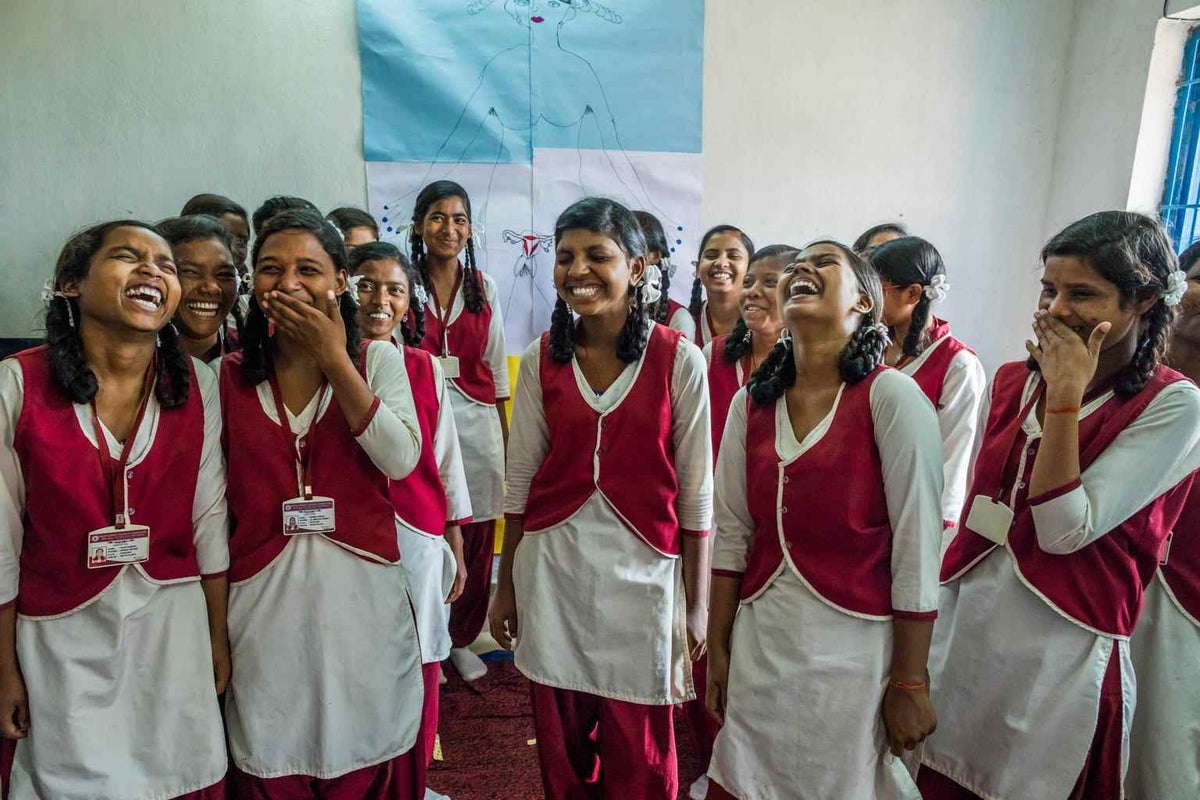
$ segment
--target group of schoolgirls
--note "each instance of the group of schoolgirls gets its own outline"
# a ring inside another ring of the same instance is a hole
[[[433,797],[424,782],[436,735],[439,663],[449,656],[466,679],[487,670],[467,648],[485,625],[495,525],[502,498],[507,372],[495,284],[475,266],[467,194],[455,184],[438,181],[420,192],[412,216],[409,257],[355,228],[378,229],[365,212],[341,208],[327,219],[301,198],[272,197],[249,219],[240,206],[216,194],[193,197],[183,215],[156,224],[121,219],[93,226],[69,238],[44,291],[46,343],[0,363],[0,516],[0,734],[0,783],[12,800],[215,798],[359,800]]]
[[[0,733],[7,737],[5,789],[10,798],[420,798],[432,749],[440,660],[479,674],[464,649],[487,616],[494,520],[503,509],[506,531],[489,628],[529,681],[542,785],[548,798],[675,798],[679,785],[671,710],[682,702],[708,770],[692,796],[752,798],[1121,798],[1194,797],[1200,710],[1193,677],[1200,646],[1200,549],[1193,530],[1200,502],[1188,492],[1200,459],[1200,389],[1164,363],[1178,306],[1200,306],[1158,222],[1134,213],[1104,211],[1074,223],[1047,242],[1027,359],[1000,367],[987,390],[980,363],[932,312],[949,280],[937,248],[893,225],[870,230],[852,247],[830,240],[757,248],[739,228],[718,225],[701,238],[690,310],[668,299],[669,247],[656,220],[599,197],[569,206],[555,223],[555,305],[550,328],[524,352],[513,404],[505,489],[504,348],[495,285],[475,264],[469,197],[456,183],[435,182],[416,198],[408,257],[378,238],[370,216],[341,209],[326,220],[305,200],[273,197],[249,220],[214,195],[194,199],[195,213],[154,226],[127,220],[95,225],[67,241],[47,289],[46,344],[0,363],[0,514]],[[1200,341],[1185,319],[1170,357],[1187,372]],[[240,263],[253,227],[252,272]]]

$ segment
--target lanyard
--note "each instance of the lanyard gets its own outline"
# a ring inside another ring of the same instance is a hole
[[[114,527],[121,529],[125,527],[127,522],[127,501],[124,477],[134,441],[144,419],[154,382],[156,359],[153,359],[147,369],[143,384],[142,395],[134,423],[124,442],[118,463],[114,466],[99,418],[94,399],[91,404],[94,431],[102,472],[109,488],[114,516]]]
[[[448,303],[443,311],[434,281],[430,280],[429,286],[434,304],[434,310],[441,329],[442,350],[441,355],[448,356],[448,324],[455,300],[463,282],[463,269],[457,270],[455,282],[449,297]]]
[[[297,458],[301,474],[300,489],[305,499],[312,499],[312,474],[311,469],[313,445],[308,444],[307,437],[300,437],[292,430],[288,415],[276,377],[272,375],[269,381],[281,429],[285,431],[289,448]],[[328,384],[323,382],[318,394],[316,411],[310,429],[318,423]]]
[[[1011,474],[1010,465],[1012,461],[1013,452],[1020,438],[1021,431],[1025,421],[1045,391],[1045,383],[1040,378],[1030,397],[1023,406],[1005,434],[1009,444],[1005,451],[1006,454],[1002,471],[1000,485],[996,490],[994,499],[1000,503],[1004,493],[1018,478],[1016,474]]]

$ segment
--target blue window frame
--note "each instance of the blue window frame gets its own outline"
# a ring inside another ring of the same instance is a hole
[[[1161,216],[1176,247],[1180,252],[1200,237],[1200,121],[1200,27],[1192,30],[1186,43],[1180,81],[1178,86],[1170,154],[1161,210]]]

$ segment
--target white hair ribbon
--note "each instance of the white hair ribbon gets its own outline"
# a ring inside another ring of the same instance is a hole
[[[656,304],[661,299],[662,295],[661,285],[662,281],[662,273],[658,265],[657,264],[646,267],[643,285],[643,299],[647,304],[652,305]]]
[[[931,279],[929,284],[924,287],[923,292],[926,297],[931,301],[938,301],[943,300],[946,296],[950,287],[947,279],[944,274],[938,274]]]
[[[1187,289],[1187,274],[1182,270],[1176,270],[1168,277],[1166,289],[1162,295],[1163,300],[1166,306],[1171,307],[1178,305],[1181,301]]]

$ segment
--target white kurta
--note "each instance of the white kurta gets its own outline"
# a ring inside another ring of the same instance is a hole
[[[969,473],[978,438],[981,434],[981,417],[980,412],[987,389],[987,377],[978,357],[969,351],[963,350],[955,354],[948,367],[941,395],[936,404],[940,431],[943,445],[943,519],[957,525],[969,486]],[[913,375],[946,339],[942,338],[930,346],[917,358],[901,367],[903,374]],[[953,533],[952,528],[947,530],[947,545]]]
[[[1112,651],[1117,648],[1125,713],[1125,754],[1137,695],[1127,639],[1089,629],[1052,608],[1020,575],[1010,548],[996,548],[961,578],[942,587],[929,666],[934,706],[939,712],[939,730],[926,741],[923,762],[982,796],[1004,800],[1066,797],[1077,781],[1094,736],[1102,680]],[[1098,540],[1200,466],[1200,391],[1188,381],[1167,386],[1081,475],[1081,486],[1032,508],[1039,546],[1049,553],[1070,554]],[[1022,426],[1031,441],[1042,434],[1034,409]],[[1113,395],[1109,391],[1083,406],[1081,418],[1095,411]],[[1028,399],[1038,377],[1031,375],[1023,399]],[[1025,447],[1019,471],[1024,472]]]
[[[696,335],[696,328],[695,321],[686,306],[679,306],[674,313],[670,315],[667,321],[668,327],[681,332],[690,341],[694,342]]]
[[[226,707],[230,749],[235,763],[244,772],[265,778],[296,774],[328,779],[386,761],[409,750],[417,739],[423,695],[420,651],[405,570],[400,562],[385,563],[319,535],[291,536],[279,556],[257,574],[230,586],[229,623],[233,671]],[[418,459],[420,438],[403,357],[393,345],[377,341],[367,351],[367,382],[382,404],[357,441],[380,470],[395,480],[406,476]],[[341,413],[331,392],[318,393],[298,416],[286,410],[292,430],[302,436],[325,413]],[[260,405],[270,421],[279,422],[269,384],[265,381],[256,388]]]
[[[1160,575],[1146,589],[1142,615],[1130,643],[1131,658],[1137,678],[1138,702],[1131,733],[1131,755],[1124,787],[1128,800],[1153,800],[1200,797],[1200,689],[1197,679],[1200,674],[1200,622],[1185,611]]]
[[[744,800],[820,799],[827,800],[920,800],[916,787],[903,762],[890,756],[880,709],[890,676],[893,635],[891,618],[860,615],[835,606],[816,592],[787,559],[764,590],[742,604],[734,623],[724,725],[716,739],[709,775],[732,794]],[[941,530],[941,454],[933,408],[912,380],[893,370],[876,377],[870,395],[874,436],[883,467],[884,488],[892,531],[892,601],[896,609],[923,612],[936,608]],[[756,528],[747,503],[746,446],[747,420],[746,391],[741,389],[731,406],[718,460],[714,569],[743,573]],[[794,436],[784,397],[776,401],[776,451],[786,465],[826,437],[839,435],[833,424],[842,392],[825,418],[799,443]]]
[[[144,800],[174,797],[216,784],[227,772],[224,739],[214,682],[205,598],[198,577],[164,584],[149,578],[140,566],[130,565],[100,596],[57,618],[17,616],[16,647],[28,694],[31,717],[30,736],[18,742],[10,789],[10,800]],[[198,564],[202,574],[220,574],[228,568],[224,465],[220,445],[221,418],[215,377],[198,360],[193,362],[205,409],[205,435],[192,511]],[[17,596],[25,486],[12,441],[24,399],[22,370],[17,360],[0,361],[0,478],[4,491],[0,492],[0,601],[9,602]],[[142,423],[135,433],[128,466],[131,471],[145,458],[155,440],[161,407],[152,394]],[[76,417],[85,436],[95,446],[91,406],[76,404]],[[114,459],[120,458],[122,447],[102,424],[107,449]],[[80,460],[97,457],[91,451],[77,455]]]
[[[396,523],[401,559],[408,575],[409,591],[415,610],[423,664],[440,662],[449,656],[451,641],[448,629],[450,605],[444,602],[452,589],[457,567],[452,550],[441,531],[422,531],[396,516]],[[448,502],[448,521],[471,518],[471,509],[453,412],[448,400],[449,391],[438,362],[435,358],[432,362],[437,394],[439,411],[433,444],[440,477]]]
[[[513,574],[517,602],[519,633],[515,650],[516,666],[530,679],[544,685],[587,692],[604,697],[653,705],[672,704],[694,698],[686,633],[686,612],[681,557],[664,555],[647,545],[623,523],[613,506],[597,491],[567,521],[542,531],[526,531],[515,555]],[[680,487],[675,510],[682,530],[707,531],[710,525],[712,488],[707,387],[703,356],[696,346],[681,340],[674,363],[671,394],[675,466]],[[551,445],[540,383],[541,340],[536,340],[523,355],[514,406],[509,455],[509,491],[504,512],[523,515],[531,483]],[[633,387],[645,358],[627,366],[614,383],[599,396],[589,387],[575,359],[571,362],[578,390],[585,401],[602,414],[618,406]]]
[[[473,521],[481,522],[501,517],[504,492],[504,441],[496,406],[481,403],[469,397],[451,381],[450,401],[458,433],[462,459],[468,483]],[[498,399],[507,399],[509,392],[509,380],[503,322],[496,283],[489,275],[480,272],[484,285],[486,299],[492,313],[484,358],[492,372]],[[464,293],[460,290],[454,298],[447,321],[452,324],[465,310]],[[426,307],[426,314],[437,316],[436,301],[431,295]]]

